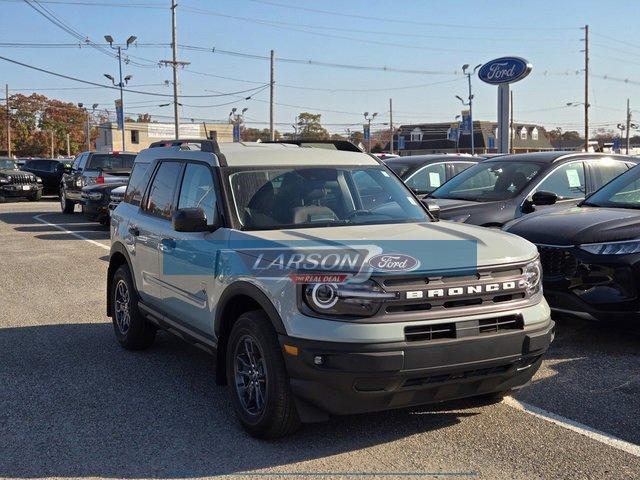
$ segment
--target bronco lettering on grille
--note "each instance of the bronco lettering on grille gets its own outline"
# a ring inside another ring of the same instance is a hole
[[[456,287],[422,290],[406,291],[406,299],[435,298],[443,298],[486,293],[490,293],[513,290],[518,288],[517,282],[513,281],[507,281],[507,282],[476,285],[472,285],[461,287]]]

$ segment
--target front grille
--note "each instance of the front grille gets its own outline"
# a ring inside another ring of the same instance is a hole
[[[540,255],[540,259],[542,267],[543,280],[555,280],[575,275],[577,267],[577,260],[569,249],[565,247],[545,246],[537,245]]]
[[[11,182],[9,183],[16,185],[27,185],[33,183],[33,182],[29,180],[30,176],[26,174],[11,174]]]
[[[429,341],[444,339],[448,339],[465,338],[506,331],[521,330],[524,328],[524,322],[521,315],[507,315],[476,320],[470,320],[440,324],[418,325],[406,326],[404,330],[405,338],[406,342]]]
[[[433,318],[454,317],[462,313],[469,314],[470,309],[475,313],[494,310],[507,309],[511,302],[521,302],[527,298],[522,266],[507,265],[500,267],[481,267],[474,273],[464,275],[436,276],[425,276],[381,277],[376,279],[384,288],[386,292],[394,293],[396,297],[385,302],[383,313],[393,315],[405,315],[423,313],[423,319]],[[496,291],[485,287],[490,285],[500,285]],[[512,285],[508,288],[502,288],[508,284]]]
[[[483,377],[502,374],[508,371],[512,367],[512,363],[506,365],[496,366],[453,373],[449,373],[408,379],[404,382],[403,387],[413,387],[436,383],[440,383],[457,380],[471,379],[478,377]]]

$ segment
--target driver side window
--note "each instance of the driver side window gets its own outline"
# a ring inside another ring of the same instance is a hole
[[[535,191],[547,191],[555,193],[561,199],[571,199],[584,197],[586,192],[584,166],[582,162],[574,162],[560,166],[543,181]]]
[[[178,204],[178,209],[187,208],[201,208],[204,212],[209,226],[214,225],[217,221],[216,198],[213,180],[211,172],[206,165],[190,163],[186,166],[181,189]]]

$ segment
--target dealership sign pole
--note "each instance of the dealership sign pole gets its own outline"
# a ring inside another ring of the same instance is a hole
[[[510,149],[511,134],[510,129],[510,84],[518,81],[524,78],[531,72],[532,66],[528,61],[519,57],[503,57],[489,61],[484,64],[478,72],[479,79],[487,83],[498,86],[498,97],[497,101],[498,107],[498,151],[501,153],[509,153]]]

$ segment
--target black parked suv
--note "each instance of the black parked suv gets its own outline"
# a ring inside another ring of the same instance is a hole
[[[12,159],[0,157],[0,203],[2,203],[8,198],[26,198],[31,201],[37,201],[41,199],[42,193],[42,184],[40,178],[29,172],[24,172],[19,170],[17,165]]]
[[[60,186],[60,202],[63,213],[73,213],[75,204],[82,202],[82,188],[90,185],[115,183],[122,184],[131,171],[136,154],[123,152],[83,152],[76,157],[69,173],[63,175]]]
[[[28,159],[20,169],[32,173],[42,179],[43,190],[43,194],[55,195],[59,195],[60,191],[60,186],[62,177],[65,171],[70,171],[73,161],[66,159],[61,160],[53,159]]]
[[[610,321],[627,320],[640,321],[640,167],[635,167],[594,193],[576,207],[558,208],[525,216],[511,222],[504,227],[506,231],[523,237],[537,245],[542,263],[544,294],[552,309],[592,320]]]
[[[507,155],[484,161],[467,169],[430,194],[429,198],[439,206],[441,219],[491,227],[500,227],[510,220],[557,203],[566,206],[575,206],[586,196],[635,165],[640,159],[631,156],[567,152],[537,152],[524,154]]]

